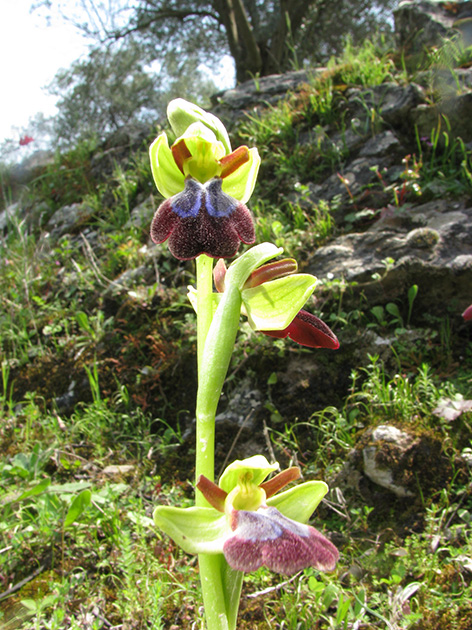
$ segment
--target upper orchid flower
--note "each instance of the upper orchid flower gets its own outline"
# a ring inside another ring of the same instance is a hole
[[[243,308],[252,328],[272,337],[281,338],[288,337],[301,345],[314,348],[339,349],[339,340],[328,326],[319,318],[303,309],[298,310],[294,317],[288,309],[286,302],[287,298],[294,304],[296,309],[303,305],[307,296],[311,294],[316,283],[316,278],[305,274],[296,274],[297,264],[294,259],[284,259],[265,264],[254,270],[243,285],[242,296]],[[214,279],[217,292],[223,292],[226,273],[226,267],[223,260],[219,260],[214,270]],[[282,319],[286,312],[289,322]],[[293,299],[298,292],[298,300]]]
[[[283,487],[300,477],[300,470],[295,467],[285,470],[264,483],[265,478],[278,468],[278,464],[270,464],[261,454],[241,461],[236,461],[226,468],[217,485],[202,476],[198,479],[197,486],[212,507],[194,507],[185,509],[165,506],[158,506],[154,513],[155,523],[186,551],[190,553],[223,553],[229,565],[236,570],[250,572],[264,565],[276,572],[290,575],[306,567],[313,566],[319,570],[333,570],[339,555],[335,546],[324,536],[306,523],[327,491],[326,483],[319,481],[306,482],[274,496]]]
[[[176,258],[187,261],[203,253],[215,258],[235,256],[241,240],[245,243],[254,243],[255,235],[252,217],[245,204],[253,192],[260,163],[260,158],[257,149],[243,146],[232,152],[227,132],[220,120],[196,106],[181,99],[176,99],[169,104],[168,115],[172,128],[178,137],[170,149],[166,133],[159,135],[150,148],[151,169],[157,188],[166,199],[157,210],[151,226],[151,237],[157,244],[169,239],[169,249]]]

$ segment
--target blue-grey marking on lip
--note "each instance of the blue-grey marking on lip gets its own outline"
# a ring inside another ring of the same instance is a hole
[[[239,204],[238,201],[222,191],[222,180],[219,178],[213,178],[206,186],[206,193],[205,206],[209,216],[216,218],[227,217],[231,215],[237,208]]]
[[[202,201],[205,195],[204,187],[196,180],[188,178],[185,183],[185,188],[183,192],[176,195],[172,200],[172,210],[181,218],[196,218],[202,205]]]

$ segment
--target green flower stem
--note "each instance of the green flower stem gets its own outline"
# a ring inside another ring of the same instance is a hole
[[[229,286],[213,317],[212,276],[213,260],[203,255],[197,258],[197,326],[198,360],[198,386],[196,416],[197,424],[196,447],[196,478],[202,474],[214,481],[215,418],[218,403],[230,361],[239,324],[241,305],[241,293],[236,285]],[[223,555],[200,554],[199,563],[205,612],[208,630],[235,630],[242,582],[242,573],[232,570],[227,564]],[[196,506],[208,506],[206,500],[201,493],[197,491]]]
[[[202,474],[214,481],[214,452],[215,418],[217,408],[222,389],[229,365],[239,325],[241,306],[241,292],[235,284],[231,284],[226,289],[214,315],[207,333],[203,350],[199,350],[198,388],[196,410],[197,429],[196,458],[196,477]],[[200,287],[197,286],[198,297],[197,307],[199,319],[200,317],[200,306],[204,299],[200,294]],[[197,505],[209,506],[202,495],[199,499],[197,494]],[[212,313],[212,304],[209,300],[207,306]],[[198,336],[201,326],[197,325]],[[200,336],[198,342],[200,346]]]
[[[243,578],[242,572],[231,569],[222,554],[211,555],[207,554],[199,554],[199,565],[207,630],[236,630],[237,618]]]
[[[212,308],[212,292],[213,286],[212,279],[213,259],[203,254],[196,258],[196,277],[198,291],[197,302],[197,341],[198,363],[198,372],[200,375],[201,367],[201,363],[206,337],[211,324],[213,312]]]

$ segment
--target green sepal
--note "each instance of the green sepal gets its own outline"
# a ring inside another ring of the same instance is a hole
[[[228,134],[225,127],[220,119],[196,105],[181,98],[172,100],[168,105],[167,115],[176,137],[182,136],[190,125],[196,122],[202,123],[215,134],[217,140],[223,144],[227,154],[231,153],[231,146]]]
[[[224,490],[229,493],[239,484],[241,478],[249,479],[257,486],[264,481],[267,476],[279,468],[279,463],[270,464],[266,458],[262,455],[257,455],[243,460],[237,460],[231,463],[224,471],[220,478],[218,485]]]
[[[256,330],[283,330],[290,324],[313,292],[317,282],[314,276],[307,274],[295,274],[273,280],[242,291],[242,299],[251,327]]]
[[[157,506],[154,511],[153,518],[156,525],[171,538],[186,552],[192,554],[212,554],[221,553],[227,533],[226,516],[213,508],[201,507],[180,508],[167,506]]]
[[[326,483],[314,480],[297,485],[283,492],[274,495],[267,500],[267,505],[278,509],[284,516],[298,522],[307,523],[312,514],[328,491],[328,487]]]
[[[178,193],[183,191],[185,186],[185,177],[176,164],[171,150],[168,145],[168,140],[166,134],[162,132],[150,146],[150,158],[151,168],[155,184],[161,194],[166,198],[171,197]]]

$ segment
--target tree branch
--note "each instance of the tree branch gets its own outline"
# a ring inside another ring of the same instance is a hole
[[[202,18],[210,18],[221,24],[219,17],[210,11],[204,10],[179,10],[175,9],[159,10],[155,11],[144,9],[143,16],[147,14],[147,17],[138,17],[137,22],[134,24],[125,28],[111,32],[105,30],[106,39],[112,39],[116,40],[121,39],[133,33],[144,31],[150,27],[154,23],[163,21],[167,19],[171,19],[183,22],[187,18],[191,17]]]

